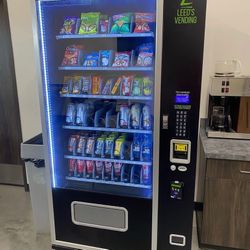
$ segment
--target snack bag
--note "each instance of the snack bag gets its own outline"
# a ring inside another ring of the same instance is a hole
[[[111,134],[106,138],[105,143],[105,155],[108,157],[112,157],[113,153],[114,144],[115,142],[116,136],[115,134]]]
[[[101,34],[105,34],[108,33],[109,25],[109,17],[106,15],[101,15],[100,18],[99,27],[99,31]]]
[[[76,17],[66,17],[64,20],[63,26],[60,32],[60,34],[67,35],[74,34],[76,33],[76,29],[77,19]]]
[[[123,155],[123,151],[124,145],[126,140],[124,136],[120,136],[115,142],[115,146],[114,155],[115,157],[124,158],[122,157]]]
[[[68,176],[71,177],[75,176],[76,170],[76,160],[74,159],[70,159],[68,162],[69,173]]]
[[[87,13],[81,13],[81,18],[79,32],[80,35],[89,34],[96,34],[98,31],[98,27],[99,23],[100,13],[98,12],[91,12]]]
[[[131,94],[131,88],[133,80],[133,76],[123,76],[121,86],[121,95],[126,96],[130,96]]]
[[[78,139],[79,139],[79,135],[72,135],[69,137],[68,146],[68,152],[69,152],[74,155],[76,155],[76,151]]]
[[[113,87],[114,81],[113,79],[108,79],[105,84],[102,91],[102,95],[110,95]]]
[[[120,85],[122,81],[122,77],[119,77],[115,83],[112,89],[111,94],[114,95],[119,95],[120,94],[119,89],[120,91]]]
[[[75,76],[73,79],[72,94],[81,94],[82,84],[82,78],[79,76]]]
[[[80,178],[84,177],[84,175],[86,168],[86,162],[83,160],[77,160],[77,164],[76,162],[77,168],[77,177]]]
[[[113,166],[112,162],[105,162],[104,175],[104,180],[109,181],[111,180],[112,176],[112,168],[113,168],[112,164]]]
[[[134,129],[139,129],[140,127],[141,109],[141,105],[138,103],[131,105],[131,112],[130,110],[131,116],[131,127]]]
[[[148,105],[144,105],[142,112],[142,125],[143,129],[148,130],[150,130],[152,127],[151,109],[150,108]]]
[[[133,172],[132,181],[134,184],[140,184],[141,182],[141,176],[142,166],[138,165],[134,165],[132,168],[132,174]]]
[[[150,25],[151,26],[155,21],[155,15],[152,13],[135,13],[135,23],[136,25],[134,31],[136,33],[146,33],[151,31]]]
[[[62,66],[77,66],[81,64],[82,56],[82,52],[83,46],[80,46],[72,45],[67,47],[64,54],[64,58],[62,62]]]
[[[136,66],[144,66],[142,67],[152,66],[153,64],[153,59],[154,45],[151,43],[146,43],[148,44],[143,44],[140,46],[139,47],[139,53],[137,61]]]
[[[95,179],[100,180],[102,180],[103,170],[104,166],[104,162],[100,161],[96,161],[95,164]]]
[[[67,107],[66,116],[66,123],[69,124],[73,124],[75,123],[76,115],[76,109],[75,104],[71,103],[69,103]]]
[[[152,184],[151,183],[151,166],[147,165],[143,165],[142,168],[142,180],[143,184],[148,185]]]
[[[119,126],[122,128],[128,128],[129,122],[129,115],[130,111],[128,105],[126,104],[124,104],[120,106],[120,113]]]
[[[90,76],[86,76],[82,77],[82,94],[90,94],[91,90],[92,81],[92,77]]]
[[[113,19],[113,25],[111,29],[111,33],[119,34],[130,33],[131,14],[131,13],[126,13],[122,14],[114,15],[112,19]]]
[[[150,96],[152,95],[153,87],[153,82],[152,78],[148,77],[144,77],[143,80],[143,95],[146,96]]]
[[[87,109],[87,105],[83,103],[80,103],[76,105],[76,125],[78,125],[79,126],[84,124],[85,122],[85,114]]]
[[[142,160],[145,161],[151,161],[152,159],[152,137],[150,135],[144,134],[143,138],[142,149]]]
[[[111,66],[112,56],[112,50],[101,50],[100,53],[100,66],[103,67],[107,67]]]
[[[101,93],[102,77],[100,76],[93,76],[92,79],[92,93],[93,95],[97,95],[101,94]]]
[[[72,77],[68,76],[66,76],[65,75],[64,80],[63,86],[60,92],[60,94],[68,94],[72,93],[72,85],[73,85],[72,81]]]
[[[98,67],[99,59],[99,53],[97,52],[91,52],[93,53],[86,54],[84,57],[84,61],[83,66],[86,67]]]
[[[88,138],[86,146],[86,154],[89,155],[93,155],[95,147],[96,139],[96,137],[94,136],[92,136]]]
[[[97,139],[96,144],[95,155],[100,156],[102,156],[104,152],[104,149],[106,137],[107,136],[103,135]]]
[[[84,156],[85,154],[85,150],[87,141],[87,137],[85,136],[80,136],[79,140],[78,141],[77,148],[76,153],[77,151],[77,154]]]
[[[135,96],[142,96],[143,92],[143,78],[139,77],[135,77],[137,78],[134,78],[132,88],[132,95]]]
[[[112,66],[115,67],[128,67],[130,65],[130,61],[131,53],[129,52],[116,52],[115,54],[115,58],[113,63]]]
[[[91,179],[89,178],[93,178],[94,169],[94,165],[95,165],[94,161],[86,161],[86,178]]]
[[[132,153],[134,160],[138,160],[138,161],[140,160],[142,145],[142,136],[139,134],[135,134],[133,139],[132,152]]]
[[[119,182],[121,181],[121,173],[123,165],[123,164],[115,162],[113,165],[115,166],[113,166],[114,172],[113,170],[114,177],[114,181]]]
[[[153,65],[153,53],[149,52],[140,52],[137,60],[136,66],[147,67],[149,67]]]
[[[130,182],[131,178],[131,172],[132,166],[130,165],[126,165],[124,166],[123,177],[123,182],[128,183]]]

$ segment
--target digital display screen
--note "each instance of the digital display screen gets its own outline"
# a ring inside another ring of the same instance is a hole
[[[175,101],[177,104],[190,104],[190,95],[188,94],[176,94]]]
[[[175,144],[175,151],[182,152],[187,152],[188,150],[188,145],[186,144]]]

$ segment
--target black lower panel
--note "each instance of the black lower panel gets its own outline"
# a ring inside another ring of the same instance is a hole
[[[63,189],[53,189],[53,195],[54,209],[55,221],[56,239],[61,241],[109,249],[112,250],[151,250],[151,238],[152,216],[152,200],[124,197],[110,195]],[[72,223],[71,216],[71,203],[74,201],[78,201],[123,207],[128,210],[128,232],[118,232],[81,226],[78,226]]]

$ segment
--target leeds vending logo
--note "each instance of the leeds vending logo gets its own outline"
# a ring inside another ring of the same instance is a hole
[[[175,17],[175,24],[184,24],[182,25],[189,24],[196,24],[197,22],[197,18],[196,11],[191,0],[178,0],[180,1],[180,5],[178,9]]]

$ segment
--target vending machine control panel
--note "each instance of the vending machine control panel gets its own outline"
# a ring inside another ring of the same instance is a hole
[[[178,138],[185,138],[189,137],[189,129],[188,131],[189,123],[189,114],[191,109],[190,100],[190,92],[186,91],[177,91],[175,97],[175,103],[174,107],[175,113],[175,125],[176,123],[175,130],[175,136]]]

